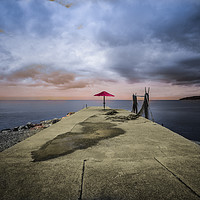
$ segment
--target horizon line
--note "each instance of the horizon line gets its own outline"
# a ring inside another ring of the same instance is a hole
[[[0,97],[0,101],[102,101],[102,99],[1,99]],[[154,99],[156,98],[150,98],[150,101],[160,101],[164,100],[162,101],[166,100],[164,101],[169,100],[181,100],[179,99],[170,99],[158,98]],[[106,99],[106,101],[132,101],[132,99]],[[142,98],[138,98],[138,101],[142,101],[143,100]]]

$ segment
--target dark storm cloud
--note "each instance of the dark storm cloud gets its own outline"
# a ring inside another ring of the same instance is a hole
[[[107,1],[110,3],[113,13],[109,12],[105,13],[103,17],[97,15],[96,20],[102,23],[100,28],[96,32],[99,42],[113,46],[125,45],[136,42],[145,42],[149,40],[156,39],[160,40],[164,42],[169,42],[169,41],[190,47],[195,49],[200,50],[200,45],[196,43],[200,40],[200,2],[196,0],[192,0],[158,1],[152,1],[148,0],[142,1],[136,0],[134,1]]]
[[[190,84],[199,85],[200,87],[200,58],[193,58],[189,59],[185,59],[179,62],[172,66],[169,66],[157,69],[155,72],[151,72],[150,74],[154,75],[161,81],[170,83],[178,85],[192,85]]]
[[[200,50],[200,44],[199,46],[198,42],[200,39],[200,2],[190,1],[183,1],[183,3],[179,1],[177,3],[175,2],[165,8],[162,8],[158,13],[158,15],[162,18],[153,20],[154,24],[153,26],[152,24],[152,36],[162,40],[163,41],[170,41],[178,44],[182,47],[186,47],[199,52]]]
[[[178,0],[174,1],[143,1],[145,2],[134,1],[128,5],[121,2],[115,6],[115,17],[109,19],[105,26],[100,29],[98,33],[98,36],[102,45],[108,45],[113,48],[107,58],[109,60],[109,67],[114,71],[131,83],[149,81],[158,81],[170,83],[178,85],[200,85],[200,62],[199,64],[200,56],[200,1]]]
[[[130,63],[132,64],[127,64],[126,61],[122,63],[118,66],[114,65],[116,67],[112,69],[114,70],[127,80],[127,81],[131,83],[135,83],[147,81],[151,80],[152,81],[162,82],[166,83],[170,83],[174,85],[193,85],[200,86],[200,59],[198,56],[197,58],[193,58],[183,59],[176,62],[173,65],[161,66],[154,64],[146,62],[146,66],[142,66],[142,67],[136,64]]]

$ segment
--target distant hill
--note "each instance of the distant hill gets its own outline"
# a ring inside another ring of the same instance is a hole
[[[179,99],[180,100],[200,100],[200,96],[190,96],[192,97],[187,97]]]

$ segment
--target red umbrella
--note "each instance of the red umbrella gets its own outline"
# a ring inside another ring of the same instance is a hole
[[[95,96],[103,96],[104,97],[103,99],[104,111],[105,109],[105,96],[110,96],[114,97],[115,96],[105,91],[103,91],[99,93],[94,95]]]

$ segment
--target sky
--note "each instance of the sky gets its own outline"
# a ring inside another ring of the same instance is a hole
[[[65,100],[80,99],[99,99],[93,95],[104,90],[115,95],[115,99],[130,100],[134,92],[143,96],[145,87],[150,87],[150,99],[178,99],[182,97],[200,95],[200,0],[194,0],[92,0],[0,0],[0,99],[39,99],[61,99]]]

